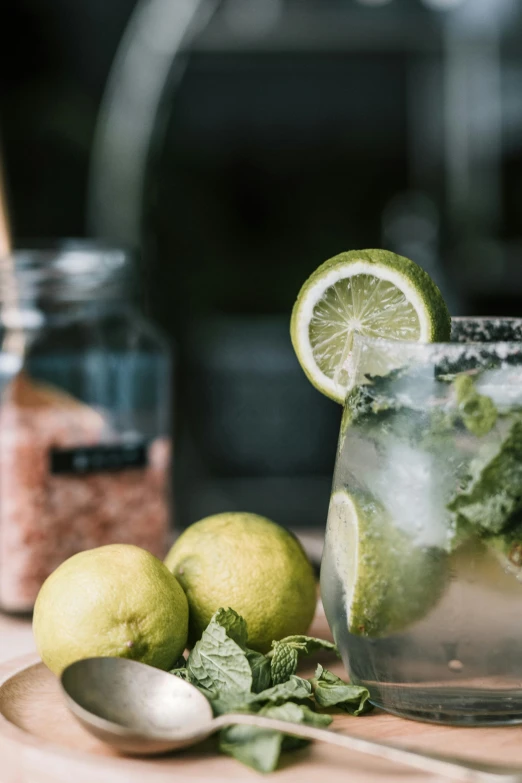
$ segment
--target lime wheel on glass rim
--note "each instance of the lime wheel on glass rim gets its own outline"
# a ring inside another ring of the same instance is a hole
[[[325,395],[340,403],[344,401],[350,381],[347,361],[352,347],[354,334],[359,333],[371,337],[414,342],[443,342],[449,340],[451,329],[450,316],[440,291],[425,271],[411,260],[386,250],[371,249],[344,252],[326,261],[309,277],[300,290],[292,312],[291,337],[296,355],[305,373],[313,385]]]

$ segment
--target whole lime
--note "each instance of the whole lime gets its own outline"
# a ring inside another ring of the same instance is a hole
[[[166,670],[172,667],[186,646],[188,627],[188,607],[185,595],[177,580],[161,561],[145,550],[133,545],[113,544],[78,553],[64,562],[49,576],[40,589],[34,609],[33,630],[38,651],[43,661],[54,673],[59,674],[68,665],[79,659],[102,656],[131,658]]]
[[[248,646],[263,653],[270,648],[271,642],[289,635],[306,633],[313,617],[316,603],[316,583],[313,569],[300,543],[290,532],[266,518],[255,514],[229,512],[210,516],[191,525],[174,544],[164,562],[178,579],[186,593],[189,604],[189,641],[193,642],[198,639],[213,615],[220,608],[232,608],[245,618],[248,628]]]

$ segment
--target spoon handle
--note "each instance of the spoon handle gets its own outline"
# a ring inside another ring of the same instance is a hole
[[[361,753],[398,763],[457,781],[463,781],[470,783],[522,783],[522,774],[516,773],[512,774],[511,770],[480,763],[473,760],[461,759],[442,756],[430,756],[417,752],[331,731],[302,724],[296,724],[252,714],[225,714],[213,720],[213,731],[238,724],[279,731],[306,739],[325,742]]]

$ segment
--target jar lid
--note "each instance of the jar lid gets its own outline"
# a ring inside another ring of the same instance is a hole
[[[20,303],[38,303],[42,308],[55,302],[74,303],[128,299],[132,294],[133,270],[129,252],[122,248],[88,240],[67,240],[46,247],[15,249],[10,256],[0,259],[0,303],[11,308]]]

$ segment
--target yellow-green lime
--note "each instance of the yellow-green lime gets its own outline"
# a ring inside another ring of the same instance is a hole
[[[34,609],[33,630],[38,652],[49,669],[58,675],[68,665],[79,659],[102,656],[131,658],[165,670],[172,667],[186,646],[188,629],[188,606],[184,592],[175,578],[160,560],[141,548],[125,544],[113,544],[78,553],[64,562],[49,576],[40,589]]]
[[[368,495],[360,492],[350,494],[342,489],[332,495],[328,518],[325,549],[331,552],[338,578],[343,586],[348,629],[352,634],[369,637],[383,637],[403,630],[426,615],[440,599],[448,579],[447,555],[444,551],[431,547],[419,547],[412,538],[395,526],[381,505]],[[321,574],[322,579],[328,580],[330,574]]]
[[[298,359],[309,380],[324,394],[339,402],[343,402],[350,383],[349,359],[355,332],[369,337],[414,342],[448,341],[450,337],[450,316],[440,291],[425,271],[411,260],[385,250],[370,249],[344,252],[326,261],[308,279],[301,288],[293,309],[291,323],[291,338]]]
[[[313,618],[316,602],[316,586],[313,568],[297,538],[285,529],[266,518],[252,513],[229,512],[210,516],[191,525],[174,544],[165,561],[185,590],[189,604],[190,641],[194,642],[200,637],[215,611],[221,608],[231,608],[245,618],[248,628],[248,647],[265,653],[274,641],[289,635],[305,634]]]

